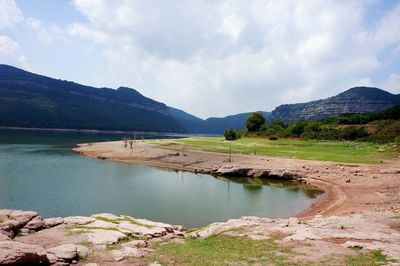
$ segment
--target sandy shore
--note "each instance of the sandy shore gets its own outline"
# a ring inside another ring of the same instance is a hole
[[[262,175],[263,172],[275,177],[292,178],[306,183],[325,191],[314,204],[296,216],[304,218],[312,217],[317,214],[328,215],[346,215],[364,212],[389,212],[395,214],[400,214],[400,159],[391,160],[377,165],[345,164],[317,161],[270,157],[255,155],[232,155],[231,162],[226,154],[187,150],[183,153],[156,147],[146,142],[140,142],[134,145],[134,149],[124,148],[121,140],[113,142],[106,142],[86,144],[82,144],[74,150],[83,155],[105,160],[111,160],[126,163],[139,164],[194,172],[216,174],[242,174],[252,176]]]

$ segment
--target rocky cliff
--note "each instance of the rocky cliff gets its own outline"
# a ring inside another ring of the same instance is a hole
[[[286,123],[295,120],[316,120],[338,115],[344,113],[361,113],[382,111],[393,106],[393,105],[400,104],[400,95],[395,95],[377,88],[367,87],[355,87],[330,98],[304,103],[280,105],[271,113],[270,121],[275,120],[280,120]]]

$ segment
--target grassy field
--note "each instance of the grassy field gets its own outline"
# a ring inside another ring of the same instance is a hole
[[[279,157],[296,158],[300,159],[315,160],[349,163],[359,163],[374,164],[379,163],[383,160],[398,157],[400,154],[400,148],[391,144],[382,145],[364,142],[336,141],[326,141],[287,139],[269,140],[265,138],[244,138],[231,142],[227,141],[222,137],[191,137],[193,138],[153,140],[148,141],[164,148],[180,150],[184,149],[189,150],[200,150],[223,153],[229,153],[231,144],[232,153],[251,154],[258,154]]]
[[[231,236],[223,234],[209,237],[205,239],[187,239],[182,243],[165,242],[161,244],[155,243],[150,247],[155,250],[152,255],[143,259],[147,264],[156,261],[164,265],[265,265],[336,265],[361,266],[370,265],[383,265],[391,261],[379,250],[375,250],[367,253],[359,251],[353,256],[336,255],[324,258],[320,261],[308,261],[303,259],[295,260],[296,255],[302,255],[295,252],[294,247],[288,246],[279,246],[276,242],[277,238],[273,238],[262,240],[252,240],[244,236]]]

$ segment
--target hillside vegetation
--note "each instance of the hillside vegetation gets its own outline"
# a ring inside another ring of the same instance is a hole
[[[273,121],[273,122],[257,131],[252,130],[246,131],[240,133],[245,136],[265,136],[273,139],[285,137],[322,140],[350,140],[365,141],[379,143],[388,143],[392,142],[400,144],[400,104],[381,112],[361,113],[348,113],[318,121],[313,121],[299,120],[286,124],[278,120]]]

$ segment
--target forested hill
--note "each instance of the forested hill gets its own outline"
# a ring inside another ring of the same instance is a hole
[[[7,127],[48,128],[83,129],[161,132],[217,134],[222,134],[226,128],[245,129],[244,121],[249,113],[230,116],[223,118],[211,118],[204,120],[141,95],[138,91],[123,86],[117,89],[103,88],[96,88],[79,84],[73,82],[55,79],[32,73],[7,65],[0,65],[0,126]]]
[[[133,89],[121,87],[116,90],[107,88],[96,88],[82,85],[72,82],[54,79],[32,73],[6,65],[0,65],[0,126],[36,127],[43,128],[95,129],[102,130],[126,130],[168,132],[184,132],[182,128],[174,118],[168,113],[168,107],[164,104],[145,97]]]
[[[380,89],[371,87],[355,87],[330,98],[304,103],[279,105],[274,111],[273,109],[270,120],[279,120],[286,123],[296,120],[316,120],[331,117],[345,113],[357,113],[376,112],[385,110],[397,104],[400,104],[400,95],[396,95]]]

